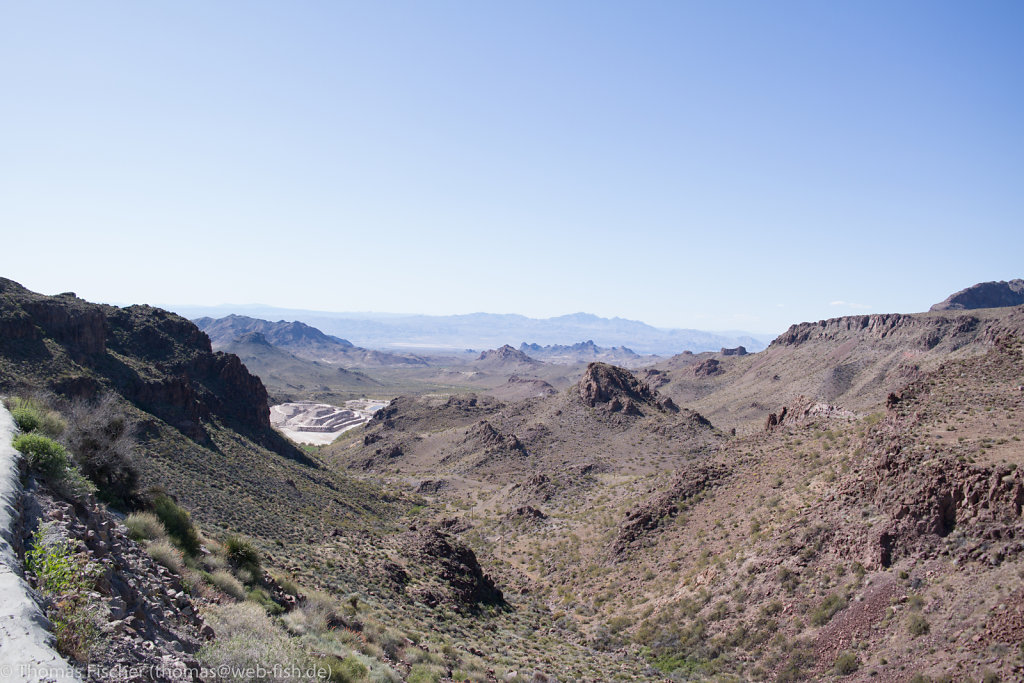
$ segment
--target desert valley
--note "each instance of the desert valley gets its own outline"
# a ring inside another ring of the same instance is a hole
[[[695,680],[1010,681],[1024,678],[1024,478],[1024,281],[984,283],[954,294],[925,313],[859,315],[795,324],[761,350],[740,346],[657,355],[573,338],[555,344],[511,337],[496,348],[445,352],[364,348],[307,324],[234,315],[191,321],[157,307],[93,305],[69,293],[45,297],[4,279],[0,284],[0,388],[4,392],[9,506],[4,522],[5,601],[20,607],[0,629],[30,644],[0,656],[36,672],[64,661],[68,680],[143,680],[526,681]],[[19,618],[44,627],[19,629]]]

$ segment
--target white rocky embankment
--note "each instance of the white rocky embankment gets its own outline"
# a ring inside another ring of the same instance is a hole
[[[0,403],[0,680],[13,682],[64,681],[82,681],[77,671],[53,649],[54,638],[50,630],[51,624],[34,598],[22,574],[21,565],[15,545],[20,537],[22,491],[19,466],[21,455],[10,445],[16,429],[12,416]]]

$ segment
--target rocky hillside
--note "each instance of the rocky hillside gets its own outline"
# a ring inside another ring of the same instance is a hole
[[[777,405],[806,398],[841,405],[852,410],[866,410],[883,403],[887,396],[950,357],[983,355],[999,335],[1024,330],[1024,309],[1019,307],[971,312],[950,311],[908,315],[892,314],[852,316],[790,326],[764,352],[740,356],[726,354],[684,354],[652,366],[660,390],[681,405],[690,405],[724,428],[755,429]]]
[[[267,392],[259,379],[250,374],[235,355],[213,352],[209,338],[189,321],[167,311],[146,306],[117,307],[88,303],[69,293],[51,297],[34,293],[9,280],[0,279],[0,390],[47,390],[69,399],[90,400],[106,392],[113,392],[199,443],[210,443],[207,425],[217,420],[286,455],[297,456],[270,428]]]
[[[236,355],[252,373],[259,377],[269,392],[272,402],[277,403],[298,400],[331,401],[335,402],[387,391],[384,383],[362,372],[319,361],[302,358],[270,343],[262,333],[250,332],[220,347],[224,352]]]
[[[1016,279],[1009,281],[997,281],[981,283],[972,286],[953,294],[943,301],[932,306],[930,311],[961,310],[1007,307],[1024,305],[1024,280]]]

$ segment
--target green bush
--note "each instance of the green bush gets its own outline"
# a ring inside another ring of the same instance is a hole
[[[350,654],[343,659],[333,656],[326,657],[320,661],[318,666],[327,670],[327,680],[333,683],[357,683],[366,679],[369,671],[354,655]]]
[[[241,583],[229,572],[225,570],[218,570],[209,575],[209,580],[211,584],[228,595],[238,600],[243,600],[246,596],[245,590]]]
[[[153,504],[154,512],[165,528],[169,536],[189,555],[194,555],[198,552],[200,543],[198,534],[187,511],[183,510],[170,498],[161,493],[154,500]]]
[[[833,594],[826,597],[822,604],[817,608],[811,612],[810,619],[811,623],[816,626],[820,626],[829,622],[835,614],[846,606],[846,599],[842,596]]]
[[[238,536],[229,536],[225,541],[225,546],[227,553],[228,560],[233,567],[239,570],[245,570],[252,573],[254,579],[258,577],[260,573],[260,558],[259,553],[255,546],[249,541]]]
[[[61,444],[48,437],[40,434],[31,433],[19,435],[13,442],[14,447],[26,456],[30,466],[50,476],[58,477],[64,474],[70,463],[67,452]]]
[[[41,417],[37,411],[30,407],[26,406],[11,409],[11,414],[19,430],[24,433],[34,432],[37,429],[41,421]]]
[[[911,613],[907,621],[907,628],[909,633],[915,637],[923,635],[929,632],[930,626],[926,619],[920,613]]]
[[[415,664],[410,669],[408,677],[408,683],[437,683],[445,673],[444,670],[439,667],[423,664]]]
[[[271,615],[281,615],[284,611],[284,607],[275,602],[265,590],[259,587],[247,591],[246,598],[260,605]]]
[[[860,666],[860,661],[856,654],[851,652],[843,652],[838,657],[833,667],[836,674],[843,676],[851,674],[857,671]]]

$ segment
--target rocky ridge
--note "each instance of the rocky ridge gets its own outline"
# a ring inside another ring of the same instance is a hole
[[[1015,279],[1008,281],[994,281],[976,284],[951,295],[941,302],[933,305],[929,310],[934,311],[979,309],[987,308],[1008,307],[1024,305],[1024,279]]]

